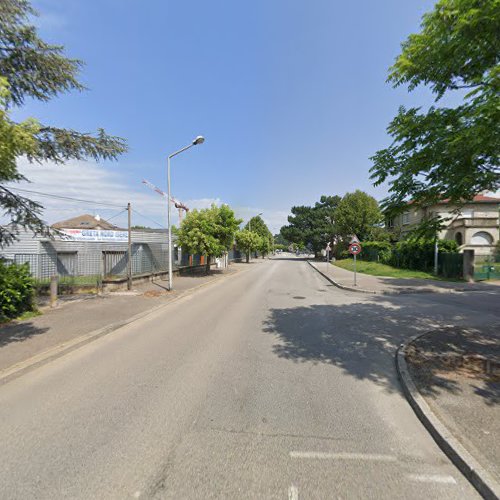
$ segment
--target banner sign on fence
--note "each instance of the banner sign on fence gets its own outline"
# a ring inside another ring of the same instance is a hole
[[[60,229],[58,231],[61,237],[67,240],[84,241],[107,242],[128,242],[128,235],[127,231],[103,230],[79,229]]]

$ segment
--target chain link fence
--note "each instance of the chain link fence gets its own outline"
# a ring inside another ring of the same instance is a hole
[[[51,277],[57,275],[61,284],[80,285],[95,285],[109,279],[118,279],[126,277],[128,272],[128,252],[124,250],[104,250],[92,252],[64,251],[41,254],[15,254],[13,262],[17,264],[28,263],[31,274],[39,286],[49,284]],[[168,271],[168,244],[140,243],[132,244],[131,267],[132,277],[163,273]],[[183,254],[180,262],[176,258],[178,253],[174,251],[173,268],[198,266],[206,262],[201,255],[187,255]]]

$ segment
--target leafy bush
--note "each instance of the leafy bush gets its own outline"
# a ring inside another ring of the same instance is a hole
[[[398,242],[395,246],[393,251],[389,259],[386,263],[396,267],[410,269],[426,271],[432,271],[434,264],[434,249],[435,245],[433,241],[427,240],[408,240]],[[458,253],[458,246],[456,242],[451,240],[438,240],[438,249],[440,253]]]
[[[360,260],[383,262],[389,261],[392,253],[392,246],[389,242],[385,241],[367,241],[362,243],[362,250],[359,256]]]
[[[34,283],[29,271],[29,264],[18,265],[14,264],[7,265],[0,261],[0,322],[16,317],[23,313],[34,309]]]

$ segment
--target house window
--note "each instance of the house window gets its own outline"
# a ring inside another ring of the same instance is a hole
[[[460,247],[463,243],[463,237],[461,232],[457,232],[455,235],[455,240],[456,242]]]
[[[493,244],[493,240],[492,236],[488,233],[484,231],[479,231],[472,236],[471,240],[471,244],[476,245],[491,245]]]
[[[392,218],[389,219],[388,218],[386,222],[387,226],[387,227],[392,228],[394,227],[394,219]]]
[[[404,225],[408,225],[410,222],[410,212],[406,212],[402,214],[402,224]]]

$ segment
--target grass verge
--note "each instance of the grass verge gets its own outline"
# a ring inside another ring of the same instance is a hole
[[[460,281],[462,280],[438,277],[430,273],[422,271],[396,268],[392,266],[376,262],[365,261],[357,260],[356,265],[356,271],[362,273],[375,276],[379,276],[399,278],[406,278],[429,279],[443,281]],[[350,271],[354,271],[354,263],[353,259],[341,259],[332,264]]]

